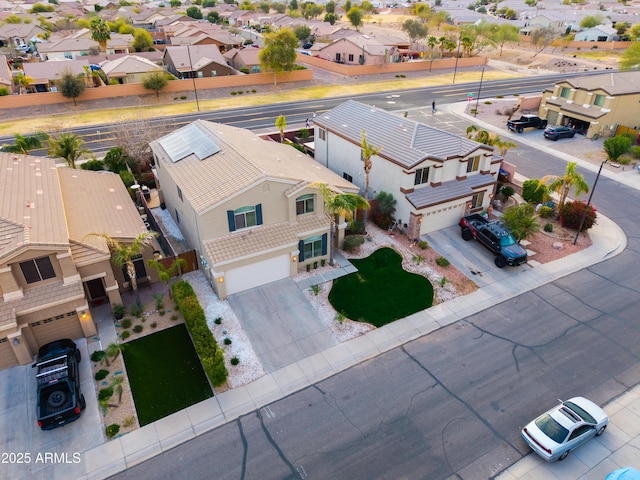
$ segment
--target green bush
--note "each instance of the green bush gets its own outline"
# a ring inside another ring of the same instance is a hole
[[[542,206],[541,206],[538,212],[539,216],[542,218],[549,218],[553,213],[553,209],[548,206],[544,205]]]
[[[216,325],[220,325],[222,322],[222,317],[218,317],[216,318],[215,318],[214,322]]]
[[[225,345],[230,345],[232,344],[232,340],[230,338],[226,337],[223,342],[224,342]]]
[[[141,333],[143,330],[143,326],[141,325],[135,325],[133,328],[133,332],[136,333]]]
[[[0,89],[0,96],[8,96],[10,93],[9,88],[5,86],[1,86]]]
[[[562,226],[568,228],[575,229],[577,230],[584,215],[584,220],[581,231],[584,231],[591,228],[595,223],[597,216],[596,209],[591,206],[587,207],[586,203],[579,201],[575,201],[571,202],[566,202],[560,210],[559,215],[560,221]]]
[[[121,326],[123,329],[127,329],[131,327],[132,322],[131,319],[127,318],[126,318],[121,321]]]
[[[183,280],[175,282],[172,286],[174,300],[182,313],[187,327],[193,340],[195,349],[200,359],[206,374],[211,382],[215,386],[220,386],[226,381],[228,374],[224,362],[223,352],[218,348],[216,340],[207,325],[204,312],[190,284]]]
[[[347,229],[349,234],[356,234],[361,235],[365,233],[365,225],[364,221],[356,220],[349,225]]]
[[[548,190],[545,184],[540,184],[539,179],[531,179],[523,182],[522,189],[522,197],[526,202],[534,204],[539,204],[544,202],[548,196]]]
[[[153,328],[155,329],[157,327],[157,323],[156,322],[152,322],[150,325],[152,329]]]
[[[501,189],[500,193],[504,198],[508,200],[509,198],[515,194],[515,190],[513,187],[509,186],[505,186]]]
[[[80,165],[80,168],[84,170],[99,171],[104,169],[104,165],[102,161],[96,159],[92,159],[85,162]]]
[[[553,230],[553,225],[550,223],[548,223],[544,225],[544,231],[547,232],[551,233]]]
[[[628,154],[624,154],[619,157],[618,158],[617,163],[621,164],[622,165],[629,165],[633,160],[632,156]]]
[[[95,380],[98,381],[102,380],[108,376],[109,372],[108,370],[102,369],[95,374]]]
[[[634,159],[640,159],[640,147],[639,145],[635,145],[630,148],[630,153]]]
[[[232,357],[230,361],[231,364],[234,365],[234,366],[239,364],[240,362],[239,358],[237,357]]]
[[[99,390],[99,392],[98,399],[101,401],[110,399],[113,395],[113,387],[109,386],[110,387],[103,388]]]
[[[140,318],[141,318],[144,311],[144,306],[141,304],[135,303],[129,307],[129,314],[135,317]]]
[[[357,235],[352,235],[345,237],[343,245],[343,250],[348,251],[346,252],[351,252],[357,249],[360,245],[364,243],[364,237]]]
[[[112,424],[108,426],[107,426],[105,430],[106,435],[108,439],[110,439],[114,437],[118,434],[120,429],[120,425],[118,424]]]
[[[102,350],[96,350],[98,351],[94,351],[91,355],[91,360],[94,362],[101,362],[106,356],[106,352]]]
[[[125,340],[129,338],[131,334],[128,330],[126,330],[122,332],[120,336],[121,336],[121,339]]]
[[[444,257],[441,256],[436,259],[436,264],[439,266],[444,267],[448,267],[450,264],[450,262]]]
[[[418,247],[423,250],[427,249],[428,247],[429,246],[427,241],[419,241],[418,243]]]
[[[392,194],[382,191],[376,196],[376,202],[373,203],[371,214],[373,220],[376,225],[385,230],[389,229],[395,222],[394,214],[396,210],[396,206],[397,200],[395,200]]]

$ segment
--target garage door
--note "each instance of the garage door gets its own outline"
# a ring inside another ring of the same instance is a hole
[[[458,205],[444,208],[440,211],[427,216],[424,219],[421,230],[421,234],[429,233],[458,224],[464,213],[465,204]]]
[[[228,295],[286,278],[290,276],[290,261],[288,253],[277,257],[234,269],[225,272],[225,280]]]
[[[76,311],[61,315],[29,324],[38,346],[57,340],[66,338],[73,339],[84,337]]]
[[[18,364],[18,363],[12,348],[7,338],[0,338],[0,370],[14,366]]]

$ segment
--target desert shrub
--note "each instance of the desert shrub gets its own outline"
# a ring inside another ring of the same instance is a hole
[[[526,202],[535,204],[539,204],[544,202],[548,196],[548,190],[545,184],[540,184],[539,179],[531,179],[523,182],[522,189],[522,197]]]
[[[419,241],[418,243],[418,247],[423,250],[427,249],[428,247],[429,246],[427,241]]]
[[[222,322],[222,317],[217,317],[214,319],[214,323],[217,325],[220,325]]]
[[[150,324],[151,328],[156,328],[157,326],[157,322],[153,322]]]
[[[144,306],[141,304],[135,303],[129,307],[129,314],[133,316],[138,318],[142,317],[143,311],[144,313]]]
[[[112,424],[108,426],[107,426],[105,430],[106,436],[110,439],[114,437],[118,434],[120,429],[120,425],[118,424]]]
[[[110,399],[113,395],[113,387],[109,386],[110,387],[103,388],[99,390],[98,399],[101,400],[106,400]]]
[[[515,194],[515,190],[513,187],[509,186],[505,186],[501,189],[500,194],[505,198],[503,199],[507,200],[512,196]]]
[[[225,339],[224,337],[223,343],[224,341],[224,345],[230,345],[232,344],[232,340],[230,338],[226,337]]]
[[[141,325],[135,325],[133,328],[133,332],[136,333],[141,333],[143,330],[143,326]]]
[[[99,171],[104,169],[104,165],[102,161],[96,159],[92,159],[85,162],[80,165],[80,168],[84,170]]]
[[[95,380],[98,381],[102,380],[108,376],[109,372],[108,370],[102,369],[95,374]]]
[[[444,267],[448,267],[450,264],[450,262],[444,257],[441,256],[436,259],[436,264],[439,266]]]
[[[412,261],[418,265],[424,262],[424,258],[422,255],[418,254],[412,256]]]
[[[124,329],[126,329],[130,328],[132,323],[131,319],[127,318],[125,319],[123,319],[121,323],[121,327]]]
[[[584,231],[591,228],[595,223],[597,216],[596,209],[592,206],[587,207],[586,203],[579,201],[574,201],[572,202],[566,202],[560,210],[559,215],[560,221],[562,226],[567,228],[576,229],[577,231],[584,214],[584,220],[581,231]]]
[[[106,356],[106,352],[102,350],[96,350],[98,351],[94,351],[91,355],[91,360],[94,362],[101,362]]]
[[[232,357],[230,361],[231,364],[234,365],[234,366],[239,364],[240,362],[239,358],[237,357]]]
[[[351,252],[357,249],[360,245],[364,243],[364,237],[360,236],[351,235],[346,237],[343,244],[343,249],[348,252]]]
[[[544,231],[547,232],[551,233],[553,230],[553,225],[550,223],[548,223],[544,225]]]
[[[548,218],[553,214],[553,210],[550,206],[542,205],[538,211],[539,216],[542,218]]]
[[[8,96],[10,93],[8,87],[4,86],[1,86],[0,89],[0,96]]]
[[[617,163],[621,164],[622,165],[628,165],[633,161],[633,157],[631,155],[627,154],[624,154],[619,157],[618,158]]]
[[[122,426],[126,428],[133,426],[135,424],[135,420],[133,416],[130,416],[124,419]]]
[[[120,335],[123,340],[125,340],[129,338],[131,334],[128,330],[126,330],[122,332],[121,335]]]
[[[440,286],[443,287],[446,285],[447,281],[446,277],[442,277],[440,281]]]
[[[317,284],[311,285],[311,290],[316,296],[318,295],[320,290],[320,286]]]

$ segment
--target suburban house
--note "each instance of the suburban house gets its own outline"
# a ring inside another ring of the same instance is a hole
[[[0,152],[0,326],[0,368],[29,363],[40,346],[56,339],[88,337],[97,333],[89,308],[94,303],[121,303],[120,289],[127,287],[123,272],[112,265],[110,252],[103,237],[86,236],[91,233],[104,233],[123,242],[131,241],[146,229],[119,175],[56,167],[54,159]],[[147,279],[148,275],[143,274],[144,260],[139,259],[140,279]],[[152,259],[152,248],[144,255]]]
[[[17,47],[29,44],[32,38],[46,34],[46,30],[36,24],[30,23],[26,23],[14,24],[6,23],[1,25],[0,26],[0,46],[10,46]]]
[[[136,55],[127,55],[116,59],[104,61],[100,65],[108,80],[115,80],[120,84],[142,83],[147,76],[153,72],[165,72],[164,68],[146,59]]]
[[[222,54],[215,44],[205,45],[169,46],[164,51],[163,62],[168,72],[181,79],[188,78],[202,78],[219,76],[236,75],[238,72],[228,65]]]
[[[32,91],[40,92],[57,91],[56,83],[62,78],[65,73],[70,73],[75,76],[85,75],[85,82],[88,87],[90,85],[87,71],[89,64],[87,59],[80,59],[76,60],[43,62],[32,63],[26,61],[22,66],[25,76],[30,77],[32,80],[28,88]]]
[[[613,134],[616,125],[622,125],[636,129],[640,123],[640,72],[636,71],[608,73],[597,75],[571,78],[557,82],[554,87],[544,91],[539,110],[540,116],[547,119],[548,124],[569,125],[588,138],[599,136],[609,136]]]
[[[259,49],[251,47],[248,47],[243,49],[233,49],[224,53],[223,56],[230,66],[239,71],[246,68],[251,73],[260,73],[261,69],[259,57]]]
[[[324,210],[324,202],[315,183],[326,184],[336,192],[355,193],[358,187],[318,164],[314,160],[288,145],[263,139],[248,130],[211,122],[198,120],[150,143],[155,161],[155,173],[161,199],[190,245],[197,250],[202,268],[220,298],[296,274],[300,268],[324,262],[329,258],[331,223]],[[337,243],[341,243],[346,225],[343,220],[337,224]]]
[[[338,63],[349,65],[377,65],[400,61],[402,56],[398,47],[394,45],[387,45],[376,38],[357,34],[343,37],[334,41],[318,50],[318,57]],[[404,43],[408,49],[409,42]]]
[[[575,41],[585,41],[600,42],[613,41],[617,39],[618,35],[617,30],[611,26],[601,25],[597,25],[597,26],[581,31],[575,34]]]
[[[93,52],[100,52],[99,43],[91,39],[91,32],[87,29],[82,29],[71,36],[57,41],[38,43],[37,48],[42,60],[46,61],[51,60],[71,60],[80,57],[86,56]],[[133,43],[133,36],[130,34],[115,34],[115,32],[107,42],[107,54],[129,53],[129,45]]]
[[[350,100],[314,118],[315,136],[315,160],[363,189],[365,183],[362,156],[362,132],[366,133],[367,143],[382,149],[372,159],[373,166],[369,176],[369,196],[374,197],[381,191],[391,193],[397,201],[395,217],[399,226],[412,240],[430,232],[457,224],[464,214],[483,210],[489,206],[502,159],[494,153],[493,148],[388,112],[378,108]]]

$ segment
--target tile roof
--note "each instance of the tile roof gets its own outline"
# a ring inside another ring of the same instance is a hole
[[[326,216],[311,214],[299,217],[298,221],[294,223],[286,222],[237,231],[227,236],[205,241],[203,245],[213,263],[212,267],[220,266],[230,262],[259,255],[265,252],[289,247],[293,249],[297,248],[299,240],[312,235],[327,231],[330,226],[330,221]]]
[[[189,201],[195,210],[201,214],[233,195],[266,179],[277,179],[293,185],[303,182],[319,182],[331,185],[338,189],[357,194],[357,187],[290,146],[262,139],[249,130],[201,120],[197,121],[162,138],[167,139],[184,134],[182,129],[195,128],[221,148],[221,151],[206,158],[199,158],[193,153],[173,164],[158,139],[149,143],[162,168],[166,168],[180,188],[185,199]]]
[[[227,66],[226,62],[219,49],[215,44],[206,44],[204,45],[176,46],[167,46],[165,50],[165,55],[170,57],[176,69],[181,72],[186,72],[196,70],[196,64],[206,65],[213,62]]]
[[[77,60],[53,61],[31,63],[26,61],[23,65],[25,75],[34,79],[34,84],[45,83],[61,79],[64,74],[68,71],[75,75],[85,74],[85,67],[89,66],[88,60],[85,58]]]
[[[453,134],[399,116],[378,108],[350,100],[319,116],[313,122],[318,126],[329,130],[337,135],[360,145],[362,131],[366,132],[368,142],[373,145],[383,147],[378,156],[410,169],[425,160],[443,161],[450,158],[464,157],[479,149],[493,153],[493,148]]]
[[[145,58],[134,55],[127,55],[114,60],[108,60],[101,63],[102,70],[108,75],[112,75],[116,73],[129,74],[158,71],[164,71],[164,68]]]
[[[575,88],[589,91],[594,90],[602,90],[610,95],[614,95],[635,94],[640,93],[640,71],[632,71],[628,72],[613,72],[600,75],[592,75],[569,78],[557,83],[567,83]]]
[[[581,104],[575,103],[569,103],[563,98],[555,98],[557,99],[548,98],[546,101],[547,104],[559,106],[561,107],[561,111],[581,115],[590,118],[596,119],[605,116],[607,112],[603,112],[601,108],[593,105],[586,107]]]
[[[453,180],[445,182],[436,187],[429,185],[423,187],[417,188],[413,192],[406,195],[407,200],[417,209],[425,208],[447,202],[468,197],[474,193],[474,189],[494,184],[496,183],[496,179],[491,175],[476,174],[469,176],[463,180]]]

